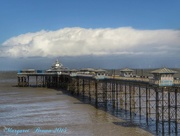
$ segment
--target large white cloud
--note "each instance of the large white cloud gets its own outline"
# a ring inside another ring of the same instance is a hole
[[[112,29],[113,28],[99,29],[88,29],[76,27],[74,28],[66,28],[55,31],[47,31],[43,30],[35,33],[28,33],[20,35],[16,37],[13,37],[4,42],[0,48],[0,56],[3,57],[9,56],[10,57],[33,57],[40,56],[45,57],[68,56],[96,55],[124,54],[138,55],[139,54],[144,55],[151,54],[175,55],[179,55],[180,49],[180,30],[140,30],[134,29],[130,27],[124,27]]]

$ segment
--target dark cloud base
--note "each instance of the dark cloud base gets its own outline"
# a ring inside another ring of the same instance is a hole
[[[1,71],[8,70],[16,70],[29,68],[42,69],[47,69],[53,64],[56,59],[59,59],[61,62],[65,67],[74,68],[82,68],[87,67],[98,68],[113,69],[117,69],[125,67],[136,68],[156,68],[163,67],[176,68],[180,68],[180,63],[178,63],[178,59],[180,56],[167,56],[155,55],[150,56],[146,55],[147,56],[141,55],[114,55],[98,56],[88,55],[88,56],[68,57],[62,57],[50,58],[42,57],[22,58],[0,58],[0,64],[1,62],[0,69]]]

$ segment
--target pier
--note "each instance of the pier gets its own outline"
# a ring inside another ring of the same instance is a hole
[[[145,128],[149,128],[154,133],[158,135],[180,135],[180,80],[174,80],[173,75],[177,72],[172,70],[165,68],[153,71],[154,78],[147,78],[133,77],[131,69],[127,69],[121,70],[121,74],[119,76],[114,74],[108,75],[104,70],[100,69],[96,70],[90,69],[82,69],[81,71],[73,70],[69,70],[61,65],[57,60],[50,69],[46,71],[36,70],[32,69],[22,70],[17,73],[18,85],[20,87],[48,87],[52,88],[61,89],[66,93],[68,93],[85,101],[88,101],[88,103],[93,105],[97,108],[102,108],[106,110],[111,110],[115,112],[117,116],[120,114],[126,116],[126,118],[133,123],[139,124]]]

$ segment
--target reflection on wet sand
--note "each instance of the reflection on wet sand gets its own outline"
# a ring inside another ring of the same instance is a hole
[[[128,124],[124,121],[102,110],[96,108],[88,104],[84,104],[77,99],[62,93],[61,91],[57,91],[52,89],[40,88],[24,88],[12,87],[12,84],[1,83],[0,88],[0,135],[15,135],[15,131],[19,131],[18,135],[41,135],[45,136],[56,135],[83,136],[110,136],[108,135],[117,136],[123,136],[130,135],[136,136],[153,135],[135,125]],[[25,130],[30,130],[23,133],[19,132]],[[39,132],[35,131],[39,128]],[[5,128],[9,128],[9,130]]]

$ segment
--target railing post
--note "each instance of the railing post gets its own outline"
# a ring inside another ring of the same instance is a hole
[[[98,107],[98,86],[97,88],[98,84],[98,82],[99,81],[95,80],[95,105],[97,109]]]
[[[170,96],[171,92],[170,94],[170,89],[168,89],[168,122],[169,134],[170,134],[171,129],[170,131],[171,127],[171,122],[170,111],[171,105],[170,100]]]
[[[161,106],[162,110],[162,133],[164,136],[164,86],[162,89],[162,108]]]
[[[127,87],[125,82],[125,112],[127,112]]]
[[[82,79],[82,83],[83,81],[82,86],[82,92],[83,98],[84,100],[85,90],[85,81],[86,80]]]
[[[118,95],[119,89],[119,82],[116,82],[116,106],[117,110],[119,106],[118,103],[119,105],[119,99]]]
[[[115,82],[113,78],[112,85],[112,99],[113,109],[115,109]]]
[[[149,90],[147,86],[146,87],[146,122],[147,126],[149,122],[148,123],[149,119],[148,121],[149,116],[148,111],[148,105],[149,107],[148,102],[149,101],[148,98],[149,95],[148,90]]]
[[[140,84],[138,90],[139,88],[139,108],[140,120],[141,118],[141,87]]]
[[[103,100],[105,109],[107,109],[107,81],[106,81],[102,84],[104,84],[103,89]]]
[[[129,104],[130,108],[129,106],[130,110],[130,119],[132,116],[132,101],[131,103],[132,99],[132,95],[131,97],[132,91],[132,86],[133,85],[129,84]]]
[[[177,111],[178,110],[177,107],[177,91],[178,91],[176,87],[175,90],[175,132],[177,136],[178,132],[178,124]]]
[[[80,77],[76,78],[77,84],[77,94],[79,97],[79,78]]]
[[[156,133],[158,133],[159,125],[159,93],[157,87],[155,88],[156,96]]]
[[[91,82],[89,78],[88,82],[89,80],[89,100],[91,103]]]

